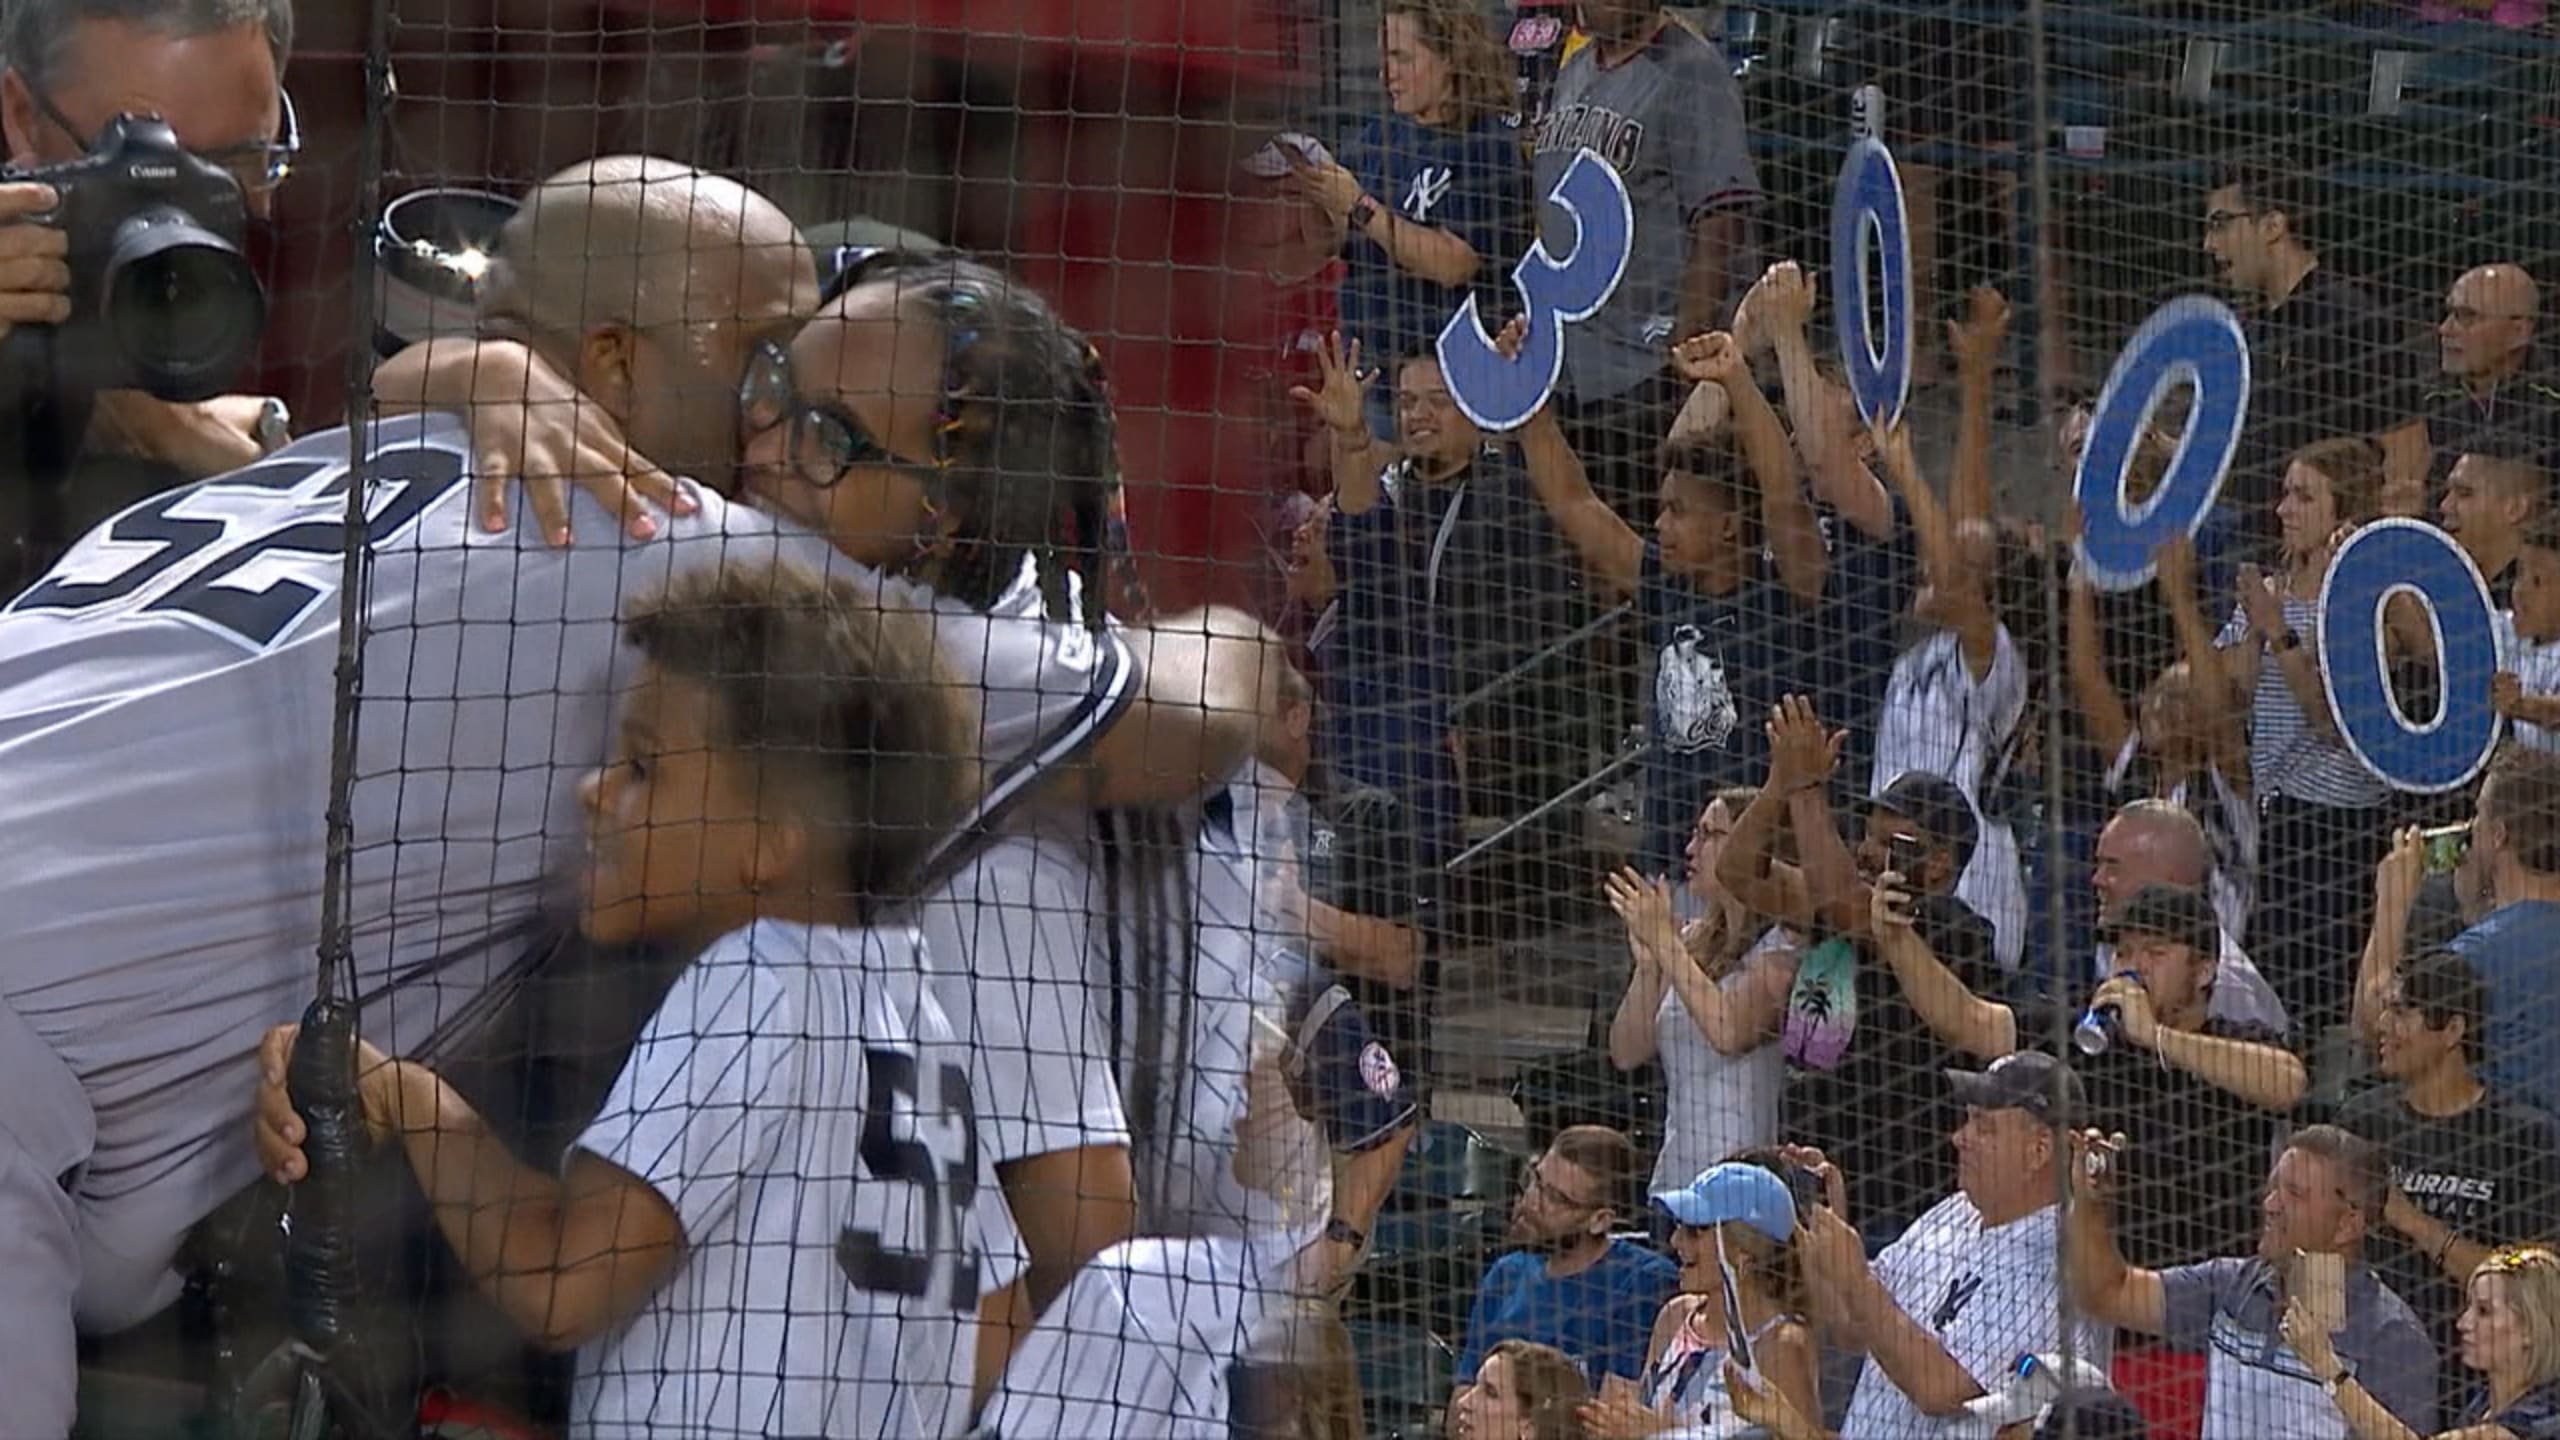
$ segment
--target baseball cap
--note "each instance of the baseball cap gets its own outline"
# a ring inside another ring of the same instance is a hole
[[[1729,1222],[1744,1223],[1771,1240],[1784,1245],[1792,1236],[1796,1226],[1796,1208],[1786,1182],[1762,1166],[1728,1160],[1708,1169],[1686,1187],[1652,1196],[1682,1226],[1701,1228]]]
[[[2041,1052],[2023,1051],[2000,1058],[1981,1071],[1950,1069],[1944,1072],[1960,1105],[1985,1110],[2018,1109],[2054,1125],[2070,1124],[2074,1115],[2085,1109],[2085,1097],[2078,1078],[2060,1060]]]
[[[1903,773],[1869,802],[1871,809],[1885,811],[1916,824],[1934,844],[1952,852],[1958,872],[1968,865],[1979,833],[1974,811],[1961,790],[1950,781],[1931,772],[1914,770]]]
[[[1281,1056],[1281,1073],[1300,1116],[1319,1125],[1336,1153],[1357,1154],[1372,1148],[1401,1130],[1417,1114],[1417,1102],[1389,1049],[1374,1035],[1359,1004],[1346,988],[1318,970],[1297,991],[1288,1008],[1289,1041]]]
[[[2197,955],[2210,959],[2219,955],[2221,934],[2219,919],[2209,899],[2198,890],[2152,883],[2141,887],[2119,904],[2107,918],[2106,931],[2108,939],[2118,941],[2128,932],[2159,936],[2190,947]]]

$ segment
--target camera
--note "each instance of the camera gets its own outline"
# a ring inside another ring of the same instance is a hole
[[[222,393],[260,343],[266,297],[242,249],[247,229],[247,203],[238,182],[224,169],[181,148],[166,122],[125,114],[109,124],[84,158],[52,166],[0,171],[7,180],[48,183],[58,194],[57,207],[37,219],[65,232],[71,282],[69,319],[50,333],[51,385],[75,393],[129,387],[175,402],[201,401]]]

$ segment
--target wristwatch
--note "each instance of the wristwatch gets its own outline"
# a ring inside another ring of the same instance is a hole
[[[2342,1386],[2354,1378],[2354,1367],[2343,1362],[2338,1370],[2321,1383],[2325,1396],[2335,1400]]]
[[[1343,1245],[1356,1251],[1365,1247],[1369,1238],[1366,1233],[1339,1218],[1330,1218],[1324,1228],[1323,1237],[1326,1241]]]
[[[1378,202],[1371,196],[1362,194],[1348,213],[1349,225],[1355,230],[1364,231],[1379,212]]]
[[[2290,630],[2270,643],[2270,649],[2279,654],[2290,653],[2302,644],[2299,631]]]

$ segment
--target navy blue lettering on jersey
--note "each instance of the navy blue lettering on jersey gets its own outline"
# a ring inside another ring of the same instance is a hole
[[[9,613],[45,611],[85,617],[134,612],[191,624],[257,654],[283,642],[338,589],[347,534],[344,516],[350,471],[343,463],[281,455],[232,473],[152,497],[117,516],[101,533],[86,537],[42,580],[8,605]],[[435,448],[382,449],[366,459],[366,544],[377,547],[396,539],[465,475],[460,456]]]
[[[1758,784],[1766,776],[1766,715],[1790,681],[1797,626],[1792,599],[1765,572],[1754,575],[1727,596],[1710,596],[1664,570],[1658,542],[1648,539],[1642,554],[1638,598],[1644,633],[1657,667],[1648,711],[1648,752],[1640,865],[1652,874],[1676,874],[1685,841],[1707,799],[1717,788]]]
[[[1349,237],[1345,257],[1349,268],[1341,290],[1342,333],[1361,341],[1366,358],[1382,368],[1382,383],[1392,386],[1396,361],[1431,351],[1438,333],[1471,291],[1479,293],[1480,312],[1489,317],[1509,314],[1519,303],[1504,282],[1512,263],[1527,247],[1534,220],[1528,201],[1529,176],[1517,125],[1505,117],[1486,117],[1465,131],[1422,125],[1398,114],[1370,121],[1344,151],[1341,161],[1369,194],[1406,221],[1449,233],[1468,244],[1478,258],[1475,284],[1444,285],[1396,266],[1378,244],[1357,232]]]

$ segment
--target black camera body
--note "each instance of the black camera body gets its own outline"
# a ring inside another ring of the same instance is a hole
[[[246,196],[230,172],[183,149],[161,119],[123,115],[107,127],[85,157],[58,165],[0,171],[0,179],[46,183],[57,191],[58,206],[38,219],[65,232],[71,281],[69,318],[50,332],[50,385],[66,393],[135,388],[169,401],[200,401],[225,392],[259,345],[267,299],[243,250],[248,222]]]

